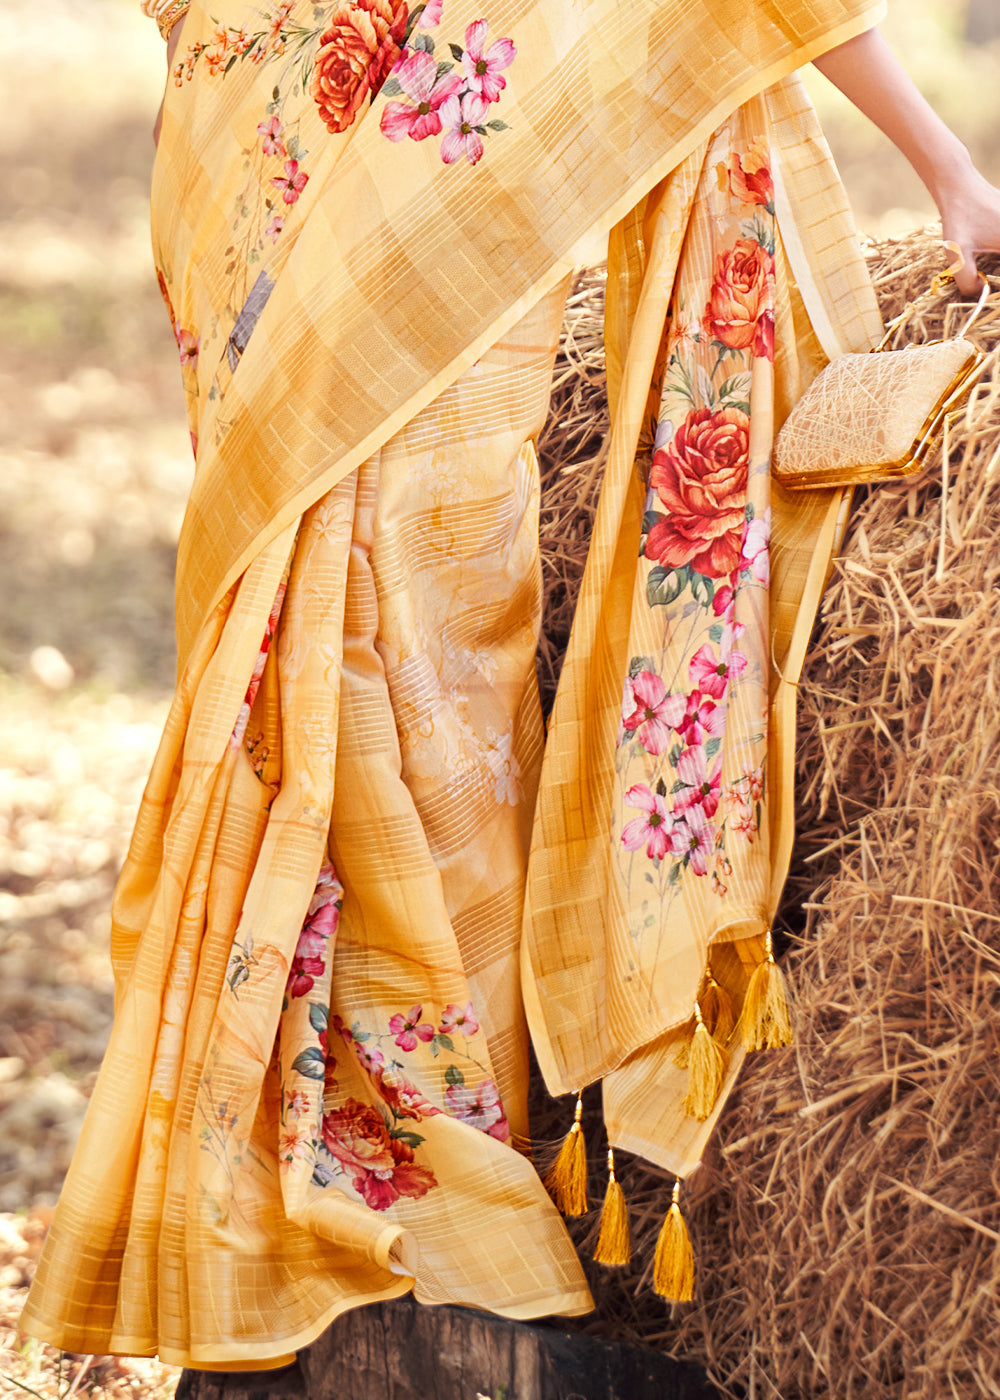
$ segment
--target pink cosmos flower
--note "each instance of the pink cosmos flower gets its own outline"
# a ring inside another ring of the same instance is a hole
[[[717,705],[713,699],[702,694],[701,690],[695,690],[688,697],[685,715],[677,725],[678,732],[682,735],[687,746],[703,743],[706,738],[720,736],[725,729],[726,705]]]
[[[443,0],[428,0],[420,14],[418,24],[420,28],[429,28],[436,27],[440,21],[443,7]]]
[[[771,525],[771,510],[769,506],[762,516],[756,516],[746,524],[740,564],[740,568],[749,568],[754,579],[759,583],[767,585],[769,581],[769,544]]]
[[[683,820],[675,823],[671,836],[671,845],[674,855],[685,858],[694,875],[703,876],[708,873],[708,861],[714,849],[715,841],[715,832],[701,808],[696,806],[688,809]]]
[[[282,190],[282,197],[285,203],[290,205],[296,203],[309,178],[305,171],[300,171],[298,160],[287,160],[284,167],[285,175],[272,177],[270,183],[276,188]]]
[[[626,804],[641,811],[643,815],[632,819],[623,827],[621,839],[627,850],[636,850],[645,844],[647,856],[652,859],[662,859],[666,854],[670,844],[673,816],[664,797],[654,793],[645,784],[636,784],[625,795]]]
[[[725,694],[728,677],[728,666],[714,650],[710,644],[705,644],[694,654],[689,663],[689,675],[693,685],[703,693],[716,699],[721,699]]]
[[[465,50],[462,59],[466,82],[470,91],[482,95],[488,103],[496,102],[507,81],[501,75],[503,70],[510,66],[516,55],[515,47],[509,38],[501,38],[483,52],[489,23],[484,19],[468,25],[465,36]]]
[[[262,148],[265,154],[284,157],[288,154],[284,143],[281,139],[283,128],[280,118],[275,114],[268,121],[259,123],[256,130],[262,138]]]
[[[474,1013],[474,1007],[471,1001],[466,1002],[464,1009],[455,1004],[448,1004],[442,1012],[439,1029],[442,1034],[453,1035],[458,1032],[467,1037],[471,1037],[477,1034],[480,1028]]]
[[[717,760],[710,772],[704,748],[700,746],[686,748],[679,756],[677,764],[677,776],[686,786],[674,795],[674,813],[684,813],[690,819],[689,813],[696,808],[702,811],[707,819],[713,817],[719,807],[721,780],[721,759]]]
[[[391,102],[386,105],[380,121],[380,130],[388,139],[397,142],[407,137],[419,141],[438,134],[442,129],[442,107],[462,86],[462,76],[453,72],[437,77],[437,63],[429,52],[418,50],[411,52],[393,68],[393,75],[398,81],[404,93],[414,103]]]
[[[626,679],[623,696],[622,719],[625,729],[635,734],[645,749],[656,756],[662,753],[669,747],[673,728],[682,720],[686,706],[686,697],[679,693],[667,695],[664,681],[656,673],[646,670]]]
[[[282,231],[284,226],[284,217],[275,213],[270,219],[264,229],[264,233],[271,238],[272,244],[276,242]]]
[[[441,105],[440,114],[442,126],[447,129],[441,145],[442,161],[447,164],[455,163],[464,155],[471,165],[475,165],[482,156],[484,148],[480,126],[489,106],[489,101],[478,93],[469,91],[460,96],[452,95]]]
[[[445,1098],[448,1113],[458,1120],[481,1130],[501,1141],[507,1141],[510,1135],[509,1125],[506,1119],[496,1084],[487,1078],[474,1089],[463,1084],[450,1085],[446,1091]]]
[[[430,1023],[420,1022],[423,1008],[419,1004],[412,1007],[407,1017],[399,1013],[392,1016],[389,1022],[389,1030],[395,1037],[395,1044],[405,1051],[412,1051],[417,1047],[418,1041],[429,1042],[433,1039],[435,1033],[434,1028]]]
[[[181,366],[185,367],[189,365],[194,366],[198,358],[200,343],[200,337],[196,336],[194,332],[189,330],[178,329],[176,336]]]

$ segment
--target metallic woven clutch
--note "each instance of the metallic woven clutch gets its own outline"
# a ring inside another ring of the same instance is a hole
[[[777,436],[772,466],[774,474],[788,488],[801,489],[887,481],[919,471],[948,413],[955,411],[967,398],[986,357],[962,337],[889,351],[841,355],[827,365],[796,405]]]

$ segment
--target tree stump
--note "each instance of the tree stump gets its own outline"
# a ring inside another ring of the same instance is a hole
[[[551,1325],[518,1323],[464,1308],[421,1306],[408,1297],[353,1310],[339,1318],[315,1344],[301,1352],[295,1365],[278,1371],[225,1373],[185,1370],[175,1400],[474,1400],[479,1394],[491,1400],[719,1400],[699,1367],[672,1360],[655,1351],[608,1342]]]

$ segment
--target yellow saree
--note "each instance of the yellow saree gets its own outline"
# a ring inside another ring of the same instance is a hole
[[[686,1114],[674,1040],[689,1019],[707,961],[738,998],[787,865],[794,683],[842,508],[834,493],[792,506],[768,486],[767,453],[774,426],[826,355],[870,343],[879,326],[834,172],[791,70],[879,17],[869,0],[804,3],[499,3],[485,15],[465,0],[257,6],[211,0],[190,8],[153,179],[153,243],[182,363],[198,466],[177,562],[178,689],[115,900],[112,950],[118,997],[111,1044],[22,1322],[28,1331],[73,1351],[127,1352],[228,1369],[279,1363],[350,1306],[403,1293],[525,1317],[586,1311],[590,1295],[560,1219],[524,1152],[527,1037],[521,990],[549,1088],[562,1092],[604,1075],[610,1138],[685,1173],[715,1120]],[[539,609],[534,435],[543,419],[565,285],[578,238],[613,227],[607,340],[614,421],[608,476],[536,805],[543,733],[531,666]],[[721,431],[735,472],[717,535],[677,554],[677,444]],[[740,312],[705,314],[725,258]]]

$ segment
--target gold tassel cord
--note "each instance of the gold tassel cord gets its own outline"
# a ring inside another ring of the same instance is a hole
[[[654,1259],[653,1288],[658,1295],[672,1302],[688,1302],[694,1298],[695,1267],[693,1250],[688,1229],[679,1205],[680,1181],[674,1184],[671,1204],[658,1237]]]
[[[755,969],[750,979],[741,1016],[742,1038],[747,1051],[777,1048],[792,1044],[793,1038],[784,976],[774,959],[771,933],[769,929],[765,936],[765,958]]]
[[[585,1143],[581,1124],[582,1112],[582,1096],[578,1093],[574,1121],[551,1168],[545,1177],[543,1183],[561,1213],[567,1216],[574,1217],[586,1214],[588,1209],[586,1182],[587,1168]]]
[[[728,993],[715,979],[709,966],[706,972],[706,982],[700,1001],[702,1012],[705,1022],[714,1038],[722,1044],[727,1042],[735,1027],[736,1020],[731,999]]]
[[[610,1266],[623,1266],[631,1261],[631,1242],[627,1206],[624,1193],[615,1175],[613,1152],[609,1146],[607,1157],[609,1179],[601,1216],[599,1236],[593,1257],[596,1262]]]
[[[703,1018],[700,1006],[696,1002],[695,1009],[696,1025],[690,1048],[688,1071],[688,1091],[683,1102],[683,1110],[700,1120],[707,1118],[715,1107],[728,1065],[728,1056],[709,1031]]]

